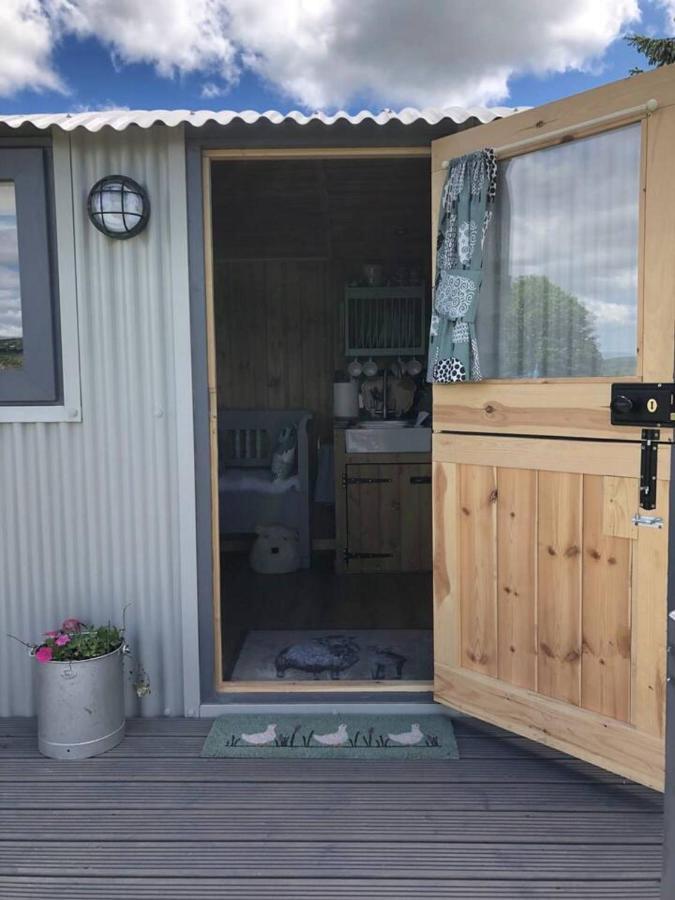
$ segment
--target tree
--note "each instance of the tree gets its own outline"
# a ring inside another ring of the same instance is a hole
[[[640,53],[645,56],[650,67],[660,67],[675,63],[675,37],[667,38],[655,38],[643,35],[633,34],[625,37],[625,39],[629,45],[636,49]],[[630,70],[630,74],[638,74],[644,70],[636,67]]]
[[[578,298],[567,292],[544,276],[529,275],[514,278],[499,330],[499,349],[501,377],[567,377],[577,375],[603,375],[603,358],[597,342],[594,317]]]

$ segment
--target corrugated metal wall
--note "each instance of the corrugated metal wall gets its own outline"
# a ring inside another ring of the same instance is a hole
[[[185,403],[190,396],[188,298],[184,147],[182,128],[155,127],[146,131],[133,127],[119,134],[107,129],[94,135],[81,130],[55,138],[55,152],[71,152],[82,401],[82,423],[0,424],[0,590],[2,630],[30,640],[70,615],[93,621],[120,620],[123,606],[132,604],[126,615],[132,647],[150,676],[152,692],[139,709],[144,715],[183,714],[183,631],[192,629],[186,604],[196,604],[196,597],[186,596],[192,585],[190,554],[194,555],[194,498],[184,486],[194,484],[194,472],[188,472],[193,421]],[[100,176],[128,174],[147,187],[153,208],[147,232],[126,242],[107,239],[88,223],[85,206],[88,190]],[[32,713],[32,665],[20,646],[0,635],[0,715]],[[57,228],[63,225],[57,209]]]

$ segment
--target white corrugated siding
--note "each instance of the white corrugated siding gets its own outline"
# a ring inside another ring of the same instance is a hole
[[[459,125],[472,118],[481,124],[516,113],[519,108],[501,107],[458,107],[418,109],[407,107],[398,112],[386,109],[378,112],[363,110],[353,115],[343,111],[332,114],[317,112],[308,115],[295,110],[285,114],[275,110],[260,112],[252,110],[237,111],[231,110],[111,110],[0,116],[0,123],[16,128],[29,124],[41,129],[55,127],[68,131],[83,128],[94,133],[107,126],[115,130],[123,130],[132,125],[147,128],[159,123],[172,127],[184,124],[200,127],[209,123],[228,125],[237,119],[252,125],[262,119],[278,125],[290,119],[300,126],[316,121],[329,125],[341,120],[357,125],[365,121],[372,121],[381,126],[395,120],[406,125],[422,120],[432,125],[447,120]]]
[[[179,520],[180,508],[187,502],[187,523],[195,519],[189,494],[179,487],[189,483],[181,451],[192,434],[191,416],[184,413],[191,383],[179,380],[189,369],[189,337],[183,331],[188,308],[184,145],[182,129],[155,128],[95,134],[80,131],[61,137],[58,143],[71,148],[82,400],[82,423],[0,425],[1,538],[0,559],[3,629],[28,640],[72,615],[95,622],[119,621],[125,604],[132,604],[126,615],[132,647],[150,676],[153,691],[141,706],[145,715],[184,713],[182,619],[185,603],[197,599],[183,596],[190,579],[180,566],[194,554],[191,529]],[[142,236],[126,241],[108,240],[88,223],[85,206],[88,190],[97,179],[112,173],[128,174],[147,187],[152,205],[150,224]],[[19,645],[1,638],[0,662],[0,715],[32,713],[31,662]]]

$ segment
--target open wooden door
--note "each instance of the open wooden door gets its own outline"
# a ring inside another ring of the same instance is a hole
[[[639,508],[642,427],[610,425],[611,383],[673,381],[675,300],[675,68],[670,66],[435,141],[432,154],[433,210],[436,217],[445,173],[442,162],[483,147],[495,147],[499,167],[496,209],[490,232],[478,327],[483,383],[434,386],[433,500],[434,505],[435,698],[444,704],[654,787],[663,788],[666,631],[666,586],[671,427],[659,431],[656,507],[648,513]],[[660,517],[662,528],[633,524],[637,513]]]

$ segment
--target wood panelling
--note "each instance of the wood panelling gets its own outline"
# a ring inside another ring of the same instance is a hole
[[[537,473],[531,470],[511,469],[499,469],[497,480],[498,497],[497,512],[497,527],[499,538],[497,548],[498,588],[498,676],[516,686],[536,689],[536,581]]]
[[[459,466],[433,460],[432,465],[433,551],[434,656],[435,661],[442,660],[449,666],[461,666],[461,651],[462,641],[460,611],[459,488],[458,480]]]
[[[608,536],[637,539],[637,528],[632,520],[639,494],[639,482],[637,478],[605,476],[603,480],[603,533]]]
[[[232,160],[213,163],[214,258],[342,258],[403,261],[413,259],[422,262],[429,257],[430,176],[428,159],[362,159]]]
[[[483,715],[490,710],[474,703],[485,683],[465,681],[476,673],[489,676],[496,687],[490,697],[510,697],[505,727],[521,726],[527,696],[537,708],[535,719],[544,721],[546,704],[551,704],[549,720],[542,741],[555,734],[564,742],[569,726],[588,717],[588,734],[596,734],[598,720],[635,729],[634,748],[644,746],[650,758],[638,779],[656,785],[662,775],[655,775],[653,741],[662,738],[664,713],[666,529],[633,528],[630,536],[614,533],[624,530],[625,511],[616,513],[616,503],[637,510],[637,479],[519,467],[516,456],[507,455],[502,465],[476,465],[459,452],[459,462],[434,460],[434,603],[437,676],[436,694],[451,686],[455,707]],[[586,753],[635,778],[635,759],[625,768],[617,764],[618,739],[608,735],[607,747],[586,747]],[[659,481],[657,515],[667,516],[668,481]],[[467,705],[458,704],[458,696],[467,688]],[[446,459],[451,460],[453,442],[444,445]],[[555,442],[569,445],[571,459],[579,442]],[[581,720],[562,712],[578,708]],[[668,478],[669,467],[659,473]]]
[[[343,299],[345,285],[363,278],[363,262],[381,262],[390,272],[400,265],[415,266],[429,284],[429,159],[355,159],[227,160],[212,163],[214,287],[216,328],[218,399],[220,408],[308,408],[314,415],[314,435],[329,442],[332,432],[332,386],[336,370],[344,370]]]
[[[577,705],[580,701],[582,555],[582,476],[576,474],[540,472],[538,478],[538,601],[537,608],[538,630],[538,692]]]
[[[663,742],[657,736],[634,728],[629,725],[535,693],[466,669],[452,668],[436,663],[435,694],[453,696],[453,708],[547,745],[564,751],[594,764],[620,773],[626,777],[659,790],[663,790],[664,780]]]
[[[577,382],[573,379],[554,382],[529,382],[488,381],[470,384],[434,386],[434,431],[502,433],[507,431],[513,434],[567,437],[617,438],[617,428],[610,424],[609,404],[611,379]],[[640,428],[622,428],[620,436],[623,440],[640,439]],[[666,433],[663,439],[671,439]]]
[[[658,481],[657,506],[650,514],[662,516],[664,524],[663,529],[639,528],[634,555],[632,590],[632,651],[631,722],[638,728],[660,736],[664,736],[665,718],[667,612],[667,595],[666,586],[668,562],[669,486],[668,481]],[[659,476],[666,477],[669,469],[659,468]]]
[[[459,474],[459,488],[460,570],[462,574],[461,609],[462,651],[462,666],[494,676],[498,671],[497,648],[497,559],[496,506],[497,496],[496,473],[493,468],[481,466],[461,466]]]
[[[431,485],[431,467],[429,463],[402,465],[399,471],[401,548],[401,572],[430,571],[432,566],[432,518],[430,514],[432,490]]]
[[[254,261],[223,261],[216,265],[216,333],[219,406],[226,408],[309,408],[314,414],[314,433],[327,438],[331,428],[332,386],[336,362],[338,321],[328,287],[329,266],[324,260],[260,260]]]
[[[434,434],[432,455],[435,460],[472,464],[476,462],[479,454],[480,464],[555,472],[634,477],[640,471],[640,444],[627,442],[574,441],[527,438],[514,439],[509,436],[487,436]],[[670,448],[660,445],[658,453],[658,465],[659,477],[667,478],[670,467]],[[637,491],[630,498],[630,516],[635,512],[637,497]]]
[[[603,527],[604,494],[607,480],[599,476],[584,476],[583,519],[583,551],[582,670],[581,697],[583,707],[613,718],[628,721],[630,712],[630,669],[631,647],[630,618],[632,541],[624,537],[608,536]]]

